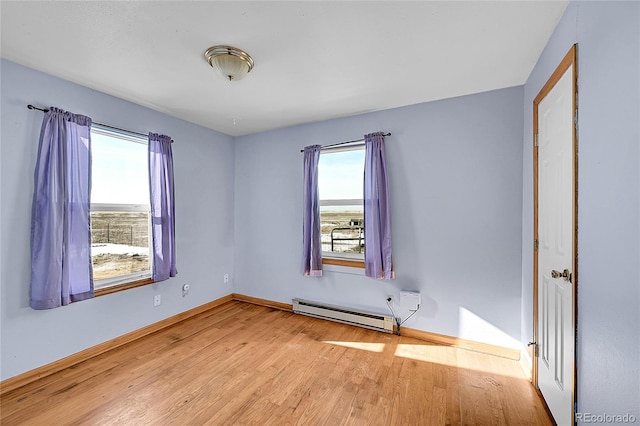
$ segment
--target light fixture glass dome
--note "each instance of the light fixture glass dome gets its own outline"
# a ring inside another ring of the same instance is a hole
[[[229,80],[239,80],[252,70],[254,64],[253,60],[249,54],[241,50],[234,47],[233,46],[213,46],[206,50],[204,55],[208,62],[220,75]]]

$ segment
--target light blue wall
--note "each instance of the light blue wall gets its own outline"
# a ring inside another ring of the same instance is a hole
[[[524,95],[523,236],[523,341],[532,337],[532,249],[532,160],[531,139],[533,99],[574,42],[578,43],[579,143],[578,242],[578,321],[577,348],[578,412],[597,414],[631,414],[640,419],[640,96],[640,2],[595,2],[575,2],[570,5],[525,85]]]
[[[386,295],[398,297],[401,289],[421,291],[423,304],[421,310],[406,323],[407,327],[508,346],[519,345],[520,335],[521,273],[522,126],[522,87],[518,87],[300,126],[236,138],[235,224],[236,252],[235,292],[288,303],[295,297],[387,312]],[[322,278],[303,277],[301,271],[302,177],[302,147],[313,144],[324,144],[360,138],[366,133],[380,130],[391,131],[386,143],[392,207],[393,251],[397,279],[388,283],[356,275],[327,271]]]
[[[35,368],[231,293],[233,284],[223,284],[222,275],[233,270],[233,203],[234,155],[232,138],[227,136],[42,73],[2,59],[1,64],[1,194],[0,221],[1,231],[0,264],[1,380]],[[30,255],[29,242],[33,178],[42,113],[30,111],[25,106],[30,103],[45,106],[54,106],[90,116],[96,121],[142,132],[151,131],[171,135],[175,141],[173,146],[176,182],[176,225],[178,277],[160,283],[101,297],[53,310],[36,311],[29,308]],[[181,296],[181,285],[188,282],[192,288],[186,299]],[[162,305],[154,309],[152,299],[154,294],[162,294]]]

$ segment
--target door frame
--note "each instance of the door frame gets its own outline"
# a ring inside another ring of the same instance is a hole
[[[574,44],[559,64],[533,101],[533,216],[534,220],[533,227],[533,239],[534,243],[533,258],[533,324],[534,349],[532,359],[532,383],[544,402],[543,397],[538,386],[538,340],[539,336],[538,323],[538,246],[539,242],[538,225],[538,148],[537,140],[538,136],[538,107],[540,103],[549,93],[560,79],[571,66],[573,71],[572,82],[573,87],[572,106],[573,116],[572,137],[574,166],[573,171],[573,214],[574,227],[573,231],[572,276],[573,317],[574,331],[574,347],[572,399],[572,424],[575,424],[575,416],[577,381],[577,357],[576,351],[578,309],[577,302],[578,270],[578,137],[577,129],[578,121],[578,81],[577,58],[577,44]]]

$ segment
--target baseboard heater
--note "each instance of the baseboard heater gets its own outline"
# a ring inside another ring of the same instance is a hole
[[[295,298],[293,301],[293,310],[295,313],[357,326],[388,333],[393,333],[393,319],[391,315],[387,315],[369,312],[326,304]]]

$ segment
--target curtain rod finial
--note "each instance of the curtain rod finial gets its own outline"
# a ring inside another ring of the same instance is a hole
[[[39,108],[31,104],[28,104],[27,107],[30,110],[36,110],[40,111],[45,112],[45,113],[49,111],[48,109],[44,108]]]

